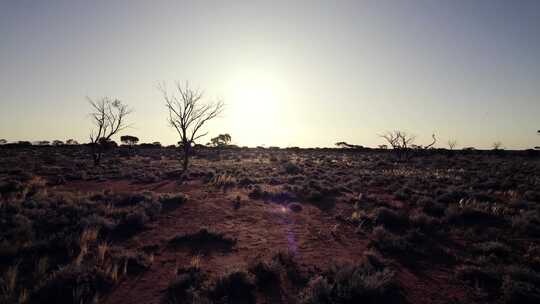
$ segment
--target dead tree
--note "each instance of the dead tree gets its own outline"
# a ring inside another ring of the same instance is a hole
[[[207,135],[207,132],[200,134],[202,128],[204,124],[220,115],[224,108],[224,103],[220,100],[208,103],[203,102],[203,92],[197,89],[191,89],[187,83],[183,86],[179,83],[176,83],[176,90],[169,95],[164,83],[157,88],[162,92],[166,107],[169,113],[168,123],[178,132],[180,138],[179,145],[183,152],[183,172],[187,171],[189,165],[189,161],[192,151],[192,147],[197,139]]]
[[[87,98],[92,108],[91,119],[92,117],[92,122],[97,130],[92,130],[90,134],[90,145],[92,149],[92,155],[95,166],[99,165],[104,151],[105,150],[113,145],[107,144],[111,141],[111,137],[129,126],[126,123],[126,116],[130,114],[131,110],[123,103],[117,99],[112,99],[108,97],[104,97],[97,101]]]
[[[452,139],[447,142],[448,146],[451,149],[449,150],[453,150],[457,145],[457,141]]]
[[[435,145],[437,141],[436,136],[435,134],[432,134],[432,137],[433,141],[428,145],[424,147],[425,150],[430,149]]]
[[[410,150],[411,150],[411,146],[414,142],[416,138],[412,135],[410,135],[403,131],[396,130],[391,132],[387,132],[381,135],[380,136],[388,142],[395,152],[398,160],[405,160],[409,159],[411,155]]]
[[[498,141],[496,143],[495,141],[492,145],[493,150],[498,151],[499,149],[500,151],[503,145],[502,142]]]

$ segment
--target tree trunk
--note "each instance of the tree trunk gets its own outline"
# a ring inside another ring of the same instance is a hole
[[[183,167],[183,171],[186,172],[188,168],[189,164],[190,143],[184,143]]]
[[[100,150],[100,148],[95,146],[97,144],[94,144],[91,151],[94,164],[94,166],[98,166],[100,163],[101,158],[102,154],[102,153]]]

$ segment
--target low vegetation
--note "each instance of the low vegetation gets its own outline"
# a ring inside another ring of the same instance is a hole
[[[140,302],[136,294],[158,285],[149,283],[156,274],[167,274],[168,285],[156,293],[167,303],[392,303],[452,303],[537,303],[540,297],[540,247],[536,241],[540,233],[540,161],[536,154],[528,152],[458,151],[438,150],[417,154],[403,162],[393,151],[361,149],[222,149],[218,158],[213,147],[199,147],[194,152],[190,169],[187,173],[178,159],[178,149],[136,145],[110,150],[97,167],[88,156],[88,147],[67,145],[21,146],[7,144],[0,147],[0,303],[90,303],[118,299],[119,285],[136,289],[132,302]],[[132,149],[124,155],[121,149]]]

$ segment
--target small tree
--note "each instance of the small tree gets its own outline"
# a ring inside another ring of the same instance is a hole
[[[364,147],[360,145],[349,144],[346,142],[338,142],[334,144],[341,149],[361,149]]]
[[[130,147],[135,145],[139,142],[139,138],[135,137],[136,136],[124,135],[126,136],[121,136],[121,142],[125,144],[125,145],[129,145]]]
[[[434,134],[432,134],[432,137],[433,141],[428,145],[422,148],[426,150],[431,149],[433,148],[437,141],[436,135]]]
[[[68,139],[66,142],[66,145],[79,145],[79,144],[76,140],[72,139]]]
[[[169,113],[168,123],[178,132],[180,139],[179,145],[183,152],[183,170],[187,171],[192,148],[196,140],[208,134],[206,133],[200,133],[203,126],[209,121],[215,118],[222,113],[225,104],[220,100],[214,103],[205,103],[202,101],[203,97],[203,92],[190,88],[187,83],[183,87],[180,83],[176,83],[176,92],[169,94],[164,85],[159,85],[159,90],[162,92],[166,107]]]
[[[227,133],[225,134],[221,134],[216,137],[212,138],[210,144],[218,150],[218,155],[221,155],[221,152],[224,147],[228,146],[231,140],[231,136]]]
[[[495,141],[492,145],[493,150],[501,150],[503,145],[502,142],[498,141],[496,143]]]
[[[388,142],[395,152],[399,160],[405,160],[409,158],[411,154],[410,153],[410,146],[415,142],[415,136],[410,135],[403,131],[396,130],[392,132],[387,132],[380,136]]]
[[[450,150],[453,150],[457,145],[457,141],[452,139],[447,142],[447,143]]]
[[[93,111],[91,114],[92,122],[98,131],[92,130],[90,134],[90,144],[92,148],[92,156],[94,161],[94,165],[99,165],[104,151],[105,150],[111,147],[110,142],[112,136],[123,130],[127,127],[125,120],[127,115],[131,113],[130,109],[118,99],[112,99],[108,97],[104,97],[97,101],[94,101],[89,98],[88,99]]]
[[[54,145],[52,146],[60,146],[64,145],[64,142],[60,140],[54,140],[52,144]]]
[[[221,134],[211,139],[211,145],[214,147],[222,147],[226,146],[230,143],[231,139],[231,136],[227,133],[225,134]]]

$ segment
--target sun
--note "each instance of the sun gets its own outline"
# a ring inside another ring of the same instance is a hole
[[[256,69],[252,68],[239,71],[232,79],[230,86],[232,101],[247,109],[258,110],[272,110],[280,102],[279,98],[280,92],[280,86],[277,78],[268,71],[261,69]]]
[[[267,70],[250,68],[239,71],[231,78],[228,88],[227,104],[229,113],[232,117],[237,128],[240,129],[243,136],[253,138],[262,134],[272,134],[281,128],[280,120],[282,111],[284,110],[283,89],[278,77]]]

